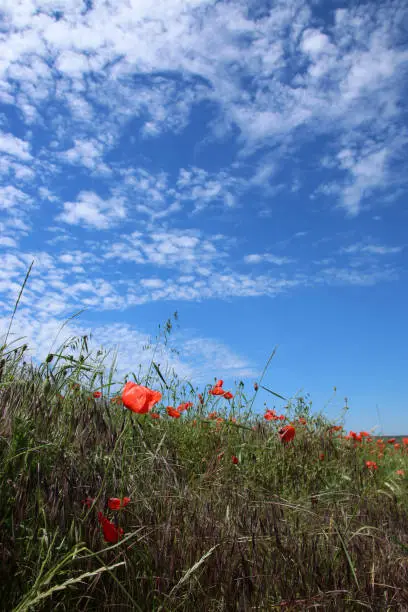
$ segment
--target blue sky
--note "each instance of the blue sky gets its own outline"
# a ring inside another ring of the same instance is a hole
[[[340,413],[345,395],[349,398],[348,427],[367,429],[381,424],[385,433],[408,432],[406,377],[408,363],[407,300],[407,152],[408,16],[404,1],[373,2],[154,0],[5,0],[0,11],[0,328],[5,328],[29,263],[36,261],[12,331],[27,336],[34,355],[44,356],[62,321],[83,307],[88,310],[65,327],[63,334],[92,332],[96,342],[120,346],[120,367],[130,370],[149,359],[142,347],[160,324],[176,309],[181,321],[172,338],[180,353],[161,356],[198,386],[221,376],[229,386],[241,379],[252,386],[275,344],[279,349],[264,383],[281,394],[311,393],[314,408],[334,417]],[[330,402],[334,385],[338,395]]]

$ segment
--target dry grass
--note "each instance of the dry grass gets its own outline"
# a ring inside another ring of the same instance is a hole
[[[140,417],[104,399],[90,399],[91,391],[98,387],[110,394],[113,377],[90,352],[84,339],[66,344],[56,356],[38,367],[23,365],[24,349],[4,350],[0,366],[0,601],[3,610],[79,610],[83,611],[124,610],[236,611],[263,610],[408,610],[408,491],[406,478],[396,476],[396,469],[408,469],[406,449],[396,450],[388,444],[381,461],[376,458],[376,442],[355,444],[328,433],[329,425],[322,416],[311,417],[304,400],[295,401],[287,411],[290,421],[304,415],[307,425],[298,425],[295,441],[283,446],[277,435],[276,426],[252,415],[241,386],[233,403],[238,423],[212,421],[205,417],[215,408],[210,397],[201,407],[194,392],[172,382],[164,393],[193,401],[196,405],[180,419]],[[115,545],[104,544],[96,512],[105,511],[109,496],[130,496],[132,502],[117,516],[126,536]],[[366,459],[377,459],[380,470],[372,473],[364,467]],[[91,508],[81,503],[88,495],[96,500]],[[157,388],[164,382],[150,375],[149,383]],[[219,399],[216,408],[221,410],[227,402]],[[239,458],[238,466],[231,463],[232,454]]]

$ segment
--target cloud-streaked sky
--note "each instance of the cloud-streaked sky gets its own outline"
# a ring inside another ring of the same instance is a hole
[[[141,349],[158,324],[178,309],[182,329],[177,334],[179,353],[172,363],[199,384],[220,376],[230,383],[241,378],[253,384],[274,345],[280,346],[265,383],[287,397],[301,389],[312,394],[315,410],[323,409],[337,385],[339,398],[325,408],[330,417],[339,413],[344,396],[350,397],[349,425],[360,429],[381,424],[387,434],[408,429],[405,377],[408,365],[407,283],[408,13],[404,0],[374,2],[155,0],[2,0],[0,10],[0,324],[5,327],[29,263],[36,260],[12,331],[27,336],[38,353],[47,351],[50,338],[65,319],[83,307],[88,310],[66,327],[66,333],[91,331],[104,344],[118,343],[124,368],[143,361]]]

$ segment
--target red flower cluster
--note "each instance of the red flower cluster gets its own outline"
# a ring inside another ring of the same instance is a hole
[[[124,535],[124,531],[117,523],[117,518],[114,523],[106,516],[102,512],[98,512],[98,520],[102,528],[103,535],[106,542],[114,544]],[[118,498],[114,497],[108,499],[107,506],[112,511],[118,511],[124,509],[131,501],[129,497]],[[82,503],[90,508],[95,500],[93,498],[87,497]]]
[[[170,406],[169,405],[166,409],[167,414],[171,417],[174,418],[180,418],[181,416],[181,412],[177,409]]]
[[[128,505],[130,501],[130,497],[123,497],[122,499],[118,498],[109,498],[108,501],[108,506],[110,510],[118,510],[122,509]]]
[[[160,392],[152,390],[144,386],[131,382],[127,382],[122,392],[122,403],[130,410],[139,414],[146,414],[161,400],[162,396]]]
[[[98,512],[98,520],[101,525],[105,541],[109,543],[117,543],[120,538],[122,537],[124,532],[122,528],[118,527],[105,516],[104,516],[102,512]]]
[[[121,396],[115,396],[110,399],[110,402],[114,404],[121,405],[123,404]]]
[[[280,438],[283,443],[287,443],[293,440],[295,436],[296,432],[295,428],[291,425],[287,425],[280,429],[278,432]]]
[[[219,379],[216,383],[210,390],[209,393],[214,396],[221,396],[228,400],[232,399],[233,395],[229,391],[225,391],[223,388],[223,380]]]
[[[268,420],[269,421],[273,420],[274,421],[280,420],[281,421],[285,420],[285,415],[277,415],[276,411],[272,409],[267,409],[264,415],[264,419]]]
[[[193,406],[193,403],[191,402],[183,402],[185,403],[181,403],[177,408],[177,409],[180,413],[187,410]]]
[[[174,418],[180,418],[181,414],[193,406],[193,402],[186,402],[182,403],[176,408],[169,406],[166,409],[167,414],[171,417]],[[158,417],[153,417],[156,418]]]
[[[333,433],[342,431],[343,427],[339,425],[338,426],[334,426],[330,427],[328,431],[330,434]]]
[[[365,431],[361,431],[360,433],[357,433],[353,431],[350,431],[348,435],[344,436],[344,439],[348,440],[353,439],[355,443],[356,442],[362,442],[363,438],[366,438],[367,442],[370,442],[372,439],[369,433]]]
[[[376,462],[374,461],[368,460],[365,462],[366,468],[372,471],[379,469],[378,468],[378,466]]]

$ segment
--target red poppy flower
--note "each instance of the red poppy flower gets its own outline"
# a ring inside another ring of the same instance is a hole
[[[210,389],[209,393],[214,396],[222,396],[226,393],[225,392],[220,386],[215,386],[211,389]]]
[[[231,459],[233,464],[237,465],[239,462],[239,460],[234,454]]]
[[[122,400],[121,396],[115,396],[110,399],[110,402],[115,404],[122,405]]]
[[[151,412],[150,415],[152,419],[160,419],[160,414],[155,412]]]
[[[120,538],[122,537],[124,532],[122,528],[118,527],[100,512],[98,514],[98,520],[101,525],[105,541],[109,543],[117,543]]]
[[[337,432],[342,431],[343,427],[339,425],[337,426],[332,426],[329,430],[330,433],[335,432]]]
[[[161,400],[162,396],[160,392],[152,390],[148,388],[130,381],[125,386],[122,393],[122,400],[125,407],[134,412],[140,414],[145,414],[151,410],[155,404],[156,404]]]
[[[98,399],[99,398],[103,397],[102,396],[102,392],[98,391],[94,391],[96,392],[93,392],[93,397]]]
[[[400,476],[404,476],[405,474],[404,470],[400,469],[398,470],[396,470],[396,474]]]
[[[221,380],[219,380],[215,383],[214,387],[222,387],[224,383],[224,381],[220,379]]]
[[[122,509],[128,505],[130,501],[130,497],[123,497],[123,499],[117,498],[109,498],[108,501],[108,506],[110,510],[118,510]]]
[[[174,418],[180,418],[181,414],[178,410],[170,406],[169,405],[166,409],[167,414],[171,417]]]
[[[364,437],[369,438],[370,436],[370,434],[369,433],[365,431],[361,431],[360,434],[361,437]]]
[[[217,419],[218,415],[217,412],[214,411],[210,413],[209,412],[208,417],[209,419],[213,420]]]
[[[346,439],[354,439],[354,441],[359,442],[363,441],[361,435],[356,433],[357,432],[351,431],[350,431],[348,435],[347,437],[346,435]]]
[[[402,437],[402,443],[405,445],[403,446],[408,446],[408,437],[404,437],[403,439]]]
[[[181,404],[177,407],[177,409],[179,412],[183,412],[183,411],[187,410],[193,406],[193,403],[191,402],[185,402]]]
[[[300,417],[298,420],[298,422],[302,425],[306,425],[307,422],[305,418],[304,417]]]
[[[231,392],[227,391],[228,392],[225,392],[223,396],[225,400],[226,399],[229,400],[233,399],[234,396],[233,395]]]
[[[319,455],[319,460],[322,461],[324,460],[325,456],[323,452],[320,452]]]
[[[401,448],[401,444],[400,443],[396,443],[393,445],[396,450],[400,449]]]
[[[287,425],[280,429],[278,433],[282,442],[287,443],[291,441],[295,436],[296,431],[294,427],[291,425]]]
[[[286,419],[286,416],[282,414],[281,416],[280,414],[277,418],[277,420],[278,420],[282,421]]]
[[[394,444],[396,440],[396,438],[389,438],[387,441],[388,444]]]
[[[202,404],[200,405],[204,404],[204,401],[203,396],[200,392],[197,396],[200,404]]]
[[[372,470],[377,470],[378,468],[378,467],[377,463],[373,461],[367,460],[365,463],[367,469]]]
[[[277,420],[278,418],[277,414],[276,414],[275,410],[271,409],[267,409],[264,415],[264,419],[269,421],[272,420]]]

